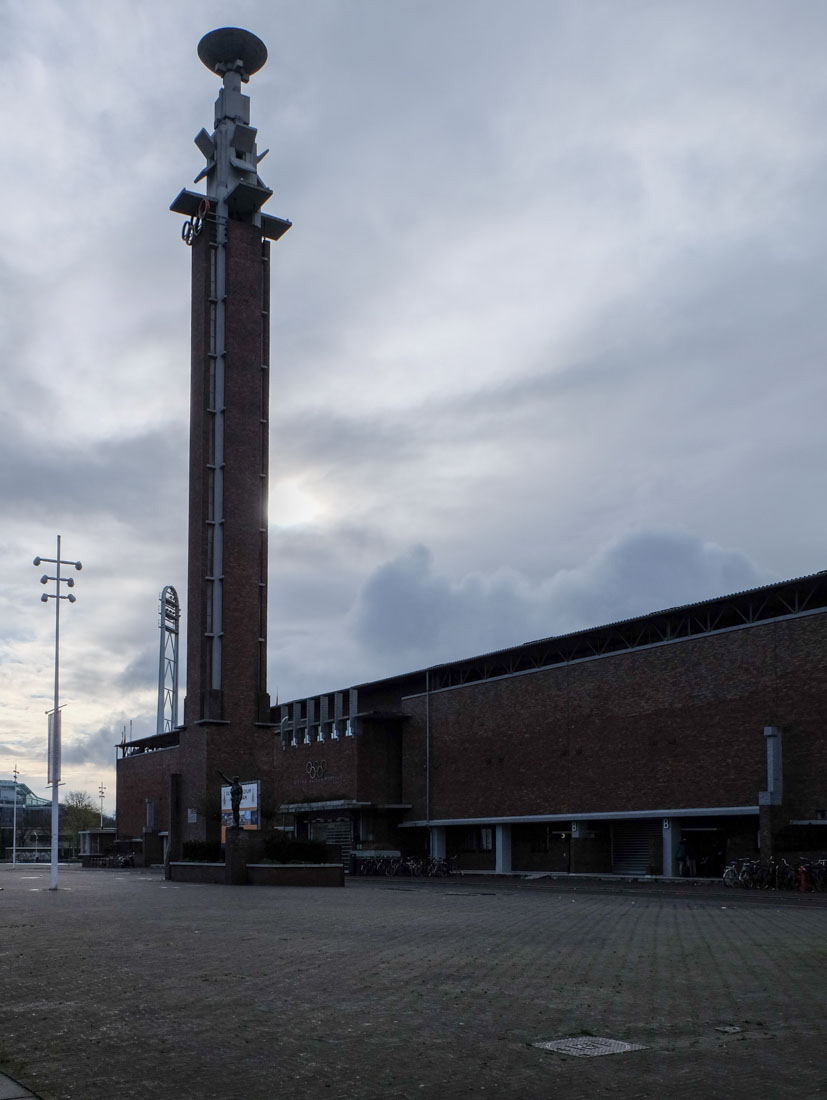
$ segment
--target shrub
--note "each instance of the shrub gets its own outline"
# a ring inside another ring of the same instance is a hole
[[[183,861],[204,862],[221,862],[223,858],[220,843],[203,841],[184,841],[182,848],[182,857]]]
[[[808,825],[788,825],[781,828],[775,836],[775,845],[778,852],[794,853],[799,851],[816,852],[827,849],[827,826],[806,824]]]
[[[279,833],[265,837],[263,846],[265,858],[277,863],[301,862],[306,863],[328,863],[328,853],[326,845],[322,842],[309,840],[297,840],[285,837]]]

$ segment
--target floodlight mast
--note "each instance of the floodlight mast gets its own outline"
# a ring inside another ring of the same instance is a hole
[[[44,603],[51,599],[55,600],[54,695],[53,710],[47,713],[51,720],[49,724],[47,784],[52,785],[51,834],[51,854],[50,891],[58,888],[59,793],[61,753],[59,687],[59,649],[60,603],[64,599],[72,603],[77,602],[74,594],[61,594],[61,584],[65,583],[69,587],[74,587],[74,578],[61,576],[61,565],[71,566],[79,572],[82,568],[82,562],[61,559],[61,536],[57,535],[56,559],[36,557],[32,561],[36,567],[44,563],[56,564],[56,574],[52,576],[45,574],[39,579],[44,585],[51,581],[56,581],[56,591],[41,594],[41,599]]]
[[[172,585],[166,585],[160,595],[160,640],[156,734],[173,731],[178,726],[178,657],[179,625],[181,612],[177,591]]]

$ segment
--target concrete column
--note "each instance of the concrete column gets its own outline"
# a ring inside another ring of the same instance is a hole
[[[335,740],[342,736],[344,732],[343,718],[344,700],[344,692],[336,692],[334,696],[334,718],[335,722],[332,737]]]
[[[169,821],[164,843],[164,876],[167,881],[171,878],[170,862],[180,859],[181,853],[180,823],[179,819],[180,807],[180,773],[171,773],[168,778],[169,784]]]
[[[767,765],[767,790],[759,792],[759,805],[781,805],[783,801],[783,786],[782,743],[781,732],[777,727],[769,726],[764,728],[764,734],[766,741]]]
[[[358,689],[352,687],[349,691],[349,699],[348,718],[345,731],[345,736],[354,736],[358,733],[356,725],[357,721],[355,716],[358,712]]]
[[[663,843],[662,874],[667,877],[673,877],[677,875],[677,869],[675,857],[681,836],[681,827],[679,819],[669,818],[664,818],[662,822],[662,831]]]
[[[764,861],[771,859],[774,854],[774,840],[775,834],[781,826],[781,812],[783,805],[783,775],[781,730],[773,726],[766,726],[763,731],[766,741],[767,769],[767,789],[759,792],[759,813],[760,819],[759,830],[760,858]]]
[[[431,859],[445,859],[447,855],[446,836],[446,829],[443,825],[442,827],[430,827],[429,831],[430,835],[430,841],[429,846]]]
[[[496,860],[495,869],[497,873],[510,873],[512,868],[511,837],[511,825],[497,825],[495,842]]]
[[[320,730],[324,735],[328,732],[327,728],[330,717],[330,696],[324,695],[319,698],[319,707]]]
[[[573,820],[571,822],[571,836],[569,848],[569,856],[568,869],[569,873],[574,873],[580,870],[581,859],[580,861],[581,850],[583,846],[584,835],[586,831],[586,823]]]

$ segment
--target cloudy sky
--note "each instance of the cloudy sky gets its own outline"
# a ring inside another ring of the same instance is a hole
[[[211,121],[219,83],[195,56],[200,35],[226,23],[249,27],[269,45],[270,62],[248,85],[272,212],[295,223],[273,252],[270,692],[283,700],[825,568],[825,456],[827,107],[826,6],[813,2],[614,0],[176,0],[0,0],[0,77],[6,122],[0,257],[0,777],[18,765],[22,780],[45,796],[46,712],[52,699],[54,603],[42,604],[33,555],[52,556],[60,532],[65,556],[83,560],[73,608],[63,605],[61,642],[65,788],[114,793],[114,745],[130,722],[135,735],[154,731],[158,664],[158,592],[169,583],[185,595],[190,258],[168,204],[204,164],[191,139]]]

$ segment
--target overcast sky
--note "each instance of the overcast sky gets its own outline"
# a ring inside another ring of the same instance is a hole
[[[65,789],[114,792],[114,746],[126,724],[136,735],[154,732],[158,665],[158,592],[170,583],[185,597],[189,351],[189,254],[168,204],[204,165],[192,137],[211,123],[219,82],[196,58],[201,34],[229,22],[252,30],[268,44],[269,63],[249,84],[265,182],[276,191],[266,210],[295,223],[273,250],[269,692],[284,700],[819,570],[827,565],[824,493],[825,441],[827,6],[814,2],[614,0],[236,0],[0,1],[0,74],[6,130],[0,258],[0,777],[12,771],[45,796],[46,711],[52,700],[54,603],[42,604],[33,555],[52,556],[60,532],[65,556],[83,560],[74,606],[63,605],[61,641]]]

